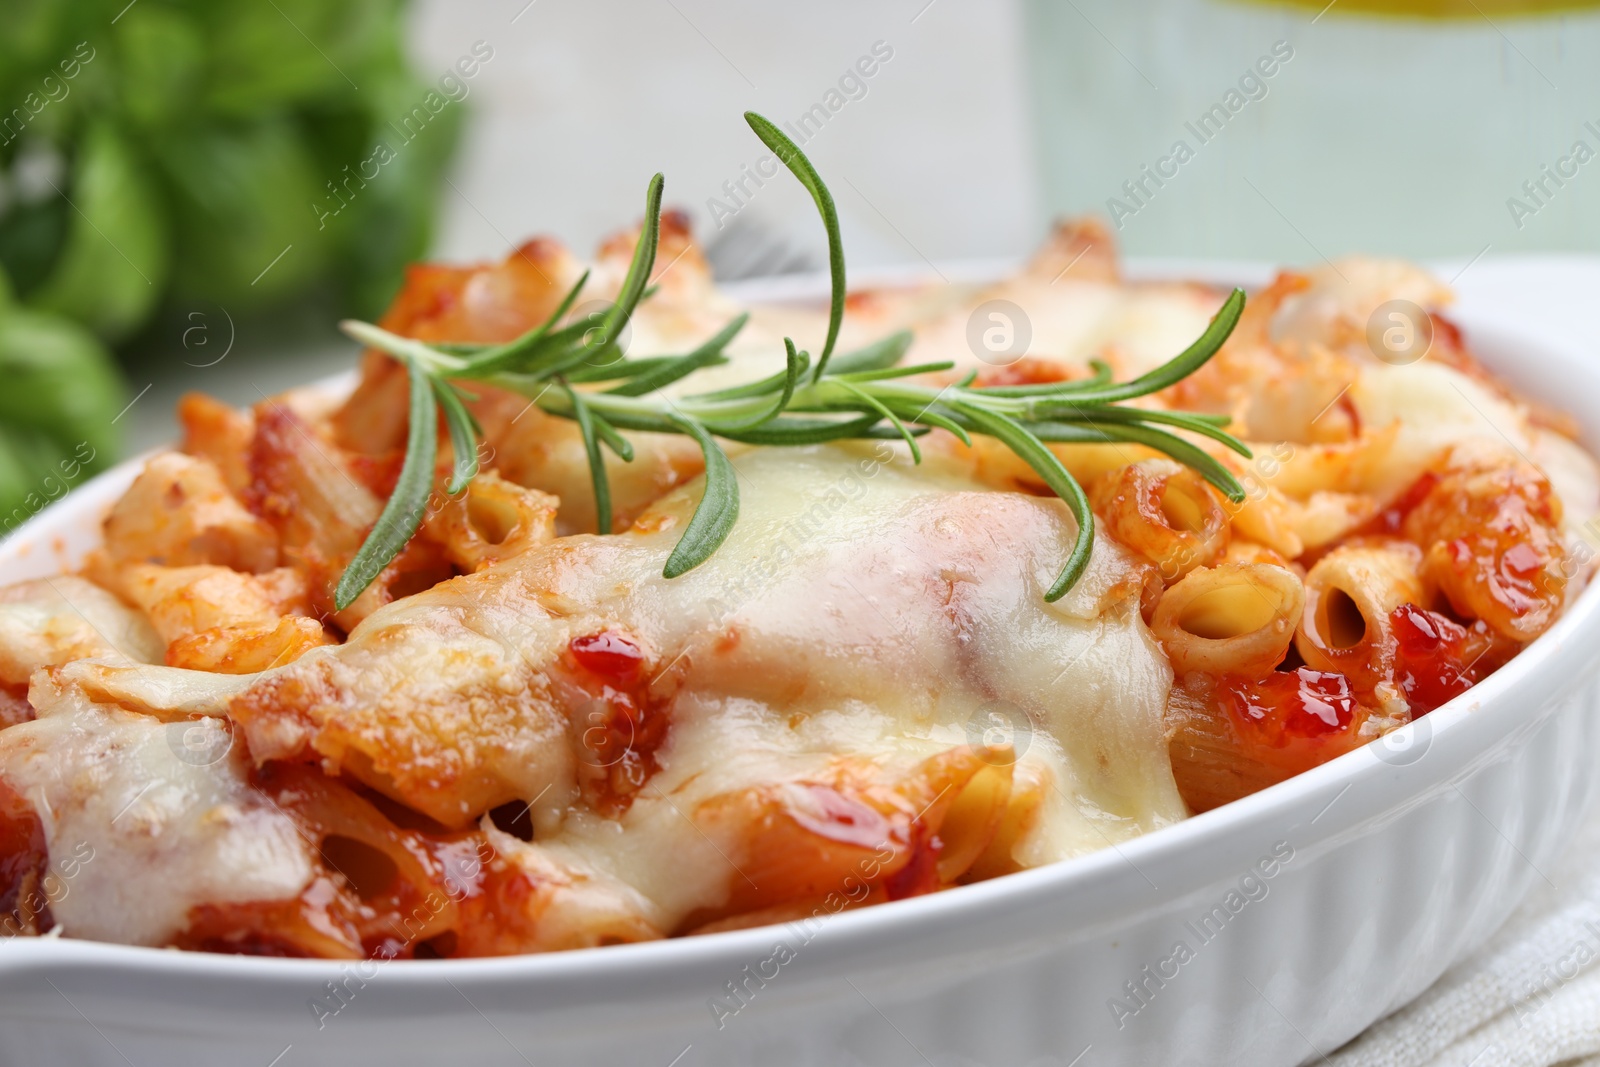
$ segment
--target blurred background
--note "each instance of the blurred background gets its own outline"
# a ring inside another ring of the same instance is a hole
[[[1055,214],[1098,212],[1131,254],[1305,262],[1359,250],[1468,263],[1500,256],[1600,252],[1600,0],[909,0],[730,3],[688,0],[8,0],[0,60],[0,515],[6,532],[97,468],[172,435],[171,404],[187,388],[247,404],[284,387],[351,366],[352,349],[332,329],[339,316],[378,314],[410,259],[495,259],[534,233],[556,236],[582,254],[639,215],[648,175],[664,170],[668,202],[694,218],[699,245],[725,280],[821,268],[824,239],[802,191],[785,180],[757,186],[745,174],[761,150],[739,117],[749,107],[792,125],[835,192],[852,269],[1025,256]]]

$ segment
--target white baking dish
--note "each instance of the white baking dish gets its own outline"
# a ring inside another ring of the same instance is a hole
[[[814,931],[775,927],[645,944],[520,958],[352,965],[192,954],[56,939],[0,943],[0,1064],[270,1065],[447,1063],[569,1065],[911,1065],[1292,1064],[1321,1056],[1421,990],[1498,926],[1563,846],[1594,792],[1600,592],[1592,587],[1546,636],[1464,697],[1375,744],[1244,800],[1101,853],[943,893],[834,916]],[[1573,412],[1600,445],[1600,358],[1571,338],[1582,333],[1594,267],[1579,261],[1481,262],[1457,316],[1485,362],[1530,394]],[[95,542],[99,518],[135,473],[127,464],[70,493],[0,547],[0,582],[54,572]],[[1188,274],[1257,282],[1263,271],[1237,264],[1185,264]],[[1508,326],[1532,291],[1541,314]]]

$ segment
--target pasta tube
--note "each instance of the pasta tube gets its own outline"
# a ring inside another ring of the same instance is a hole
[[[1284,658],[1302,614],[1305,594],[1299,577],[1289,568],[1267,563],[1233,563],[1195,569],[1163,594],[1150,625],[1180,677],[1194,671],[1254,678],[1272,670]]]
[[[1097,480],[1090,500],[1109,534],[1122,544],[1156,564],[1165,582],[1174,582],[1197,567],[1208,565],[1221,557],[1228,544],[1229,526],[1220,495],[1195,471],[1165,459],[1150,459],[1127,465]]]
[[[1391,619],[1392,612],[1403,604],[1426,605],[1428,597],[1419,574],[1420,554],[1413,546],[1398,542],[1381,545],[1355,545],[1338,548],[1319,561],[1307,574],[1305,604],[1295,644],[1303,660],[1314,669],[1345,674],[1359,690],[1369,691],[1392,678],[1397,643]]]

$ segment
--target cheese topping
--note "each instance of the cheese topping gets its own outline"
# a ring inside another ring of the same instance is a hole
[[[1439,310],[1449,291],[1408,264],[1356,260],[1278,279],[1252,299],[1228,344],[1196,374],[1138,403],[1226,416],[1255,452],[1246,460],[1190,433],[1242,482],[1244,499],[1228,501],[1195,469],[1129,441],[1051,446],[1085,490],[1097,519],[1090,565],[1065,598],[1044,600],[1078,533],[1068,509],[1007,446],[932,432],[917,466],[898,440],[729,449],[740,493],[737,524],[709,559],[673,580],[662,573],[703,492],[701,451],[688,437],[629,432],[635,460],[609,459],[615,528],[597,532],[587,455],[574,426],[487,385],[469,398],[485,442],[480,480],[451,498],[444,452],[421,527],[358,599],[338,608],[331,593],[392,492],[408,427],[404,369],[369,353],[358,389],[339,407],[268,402],[250,414],[190,398],[183,451],[154,459],[106,522],[106,547],[76,576],[0,590],[0,919],[16,930],[215,950],[380,959],[498,954],[595,946],[801,918],[950,888],[1110,846],[1263,788],[1342,754],[1459,696],[1547,629],[1594,569],[1582,543],[1600,511],[1600,469],[1559,416],[1523,402],[1483,370]],[[1169,359],[1201,333],[1223,296],[1205,285],[1123,283],[1102,226],[1073,223],[1018,275],[993,286],[933,286],[854,294],[840,349],[913,327],[910,361],[955,364],[923,380],[1026,385],[1082,377],[1098,359],[1130,379]],[[545,318],[581,268],[552,242],[533,242],[500,265],[415,268],[384,327],[421,340],[499,342]],[[631,357],[690,349],[739,310],[716,289],[680,222],[663,220],[661,256],[675,264],[632,322]],[[775,369],[784,333],[813,346],[825,321],[815,309],[762,308],[718,366],[667,394],[748,381]],[[1415,361],[1379,359],[1365,333],[1373,307],[1398,299],[1423,306],[1434,346]],[[610,241],[594,274],[599,297],[615,294],[633,243]],[[984,339],[988,327],[1027,338],[1003,352]]]

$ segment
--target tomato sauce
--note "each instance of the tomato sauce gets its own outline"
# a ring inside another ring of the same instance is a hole
[[[1341,673],[1319,671],[1303,666],[1289,672],[1275,672],[1261,680],[1227,679],[1220,685],[1220,695],[1237,723],[1245,727],[1261,742],[1279,747],[1296,739],[1316,739],[1347,732],[1357,720],[1361,707],[1348,678]]]
[[[1425,610],[1414,604],[1402,604],[1390,614],[1391,625],[1398,643],[1395,679],[1410,705],[1414,718],[1430,711],[1463,692],[1502,665],[1515,651],[1515,647],[1497,636],[1481,619],[1465,625],[1436,612]]]
[[[903,867],[884,878],[882,884],[888,900],[895,900],[935,892],[941,883],[937,864],[944,845],[938,835],[930,832],[926,823],[918,817],[911,825],[909,858]]]
[[[628,635],[611,630],[571,639],[568,648],[574,669],[574,679],[591,698],[574,712],[574,726],[579,736],[579,779],[587,801],[600,812],[613,817],[629,809],[633,798],[659,767],[654,756],[670,729],[669,701],[652,693],[653,678],[645,651]]]
[[[1407,518],[1433,491],[1440,481],[1440,475],[1432,470],[1423,474],[1385,508],[1380,511],[1361,532],[1399,536]]]
[[[0,804],[0,938],[25,934],[45,933],[53,925],[44,883],[48,868],[48,850],[41,822],[31,811],[19,805]]]

